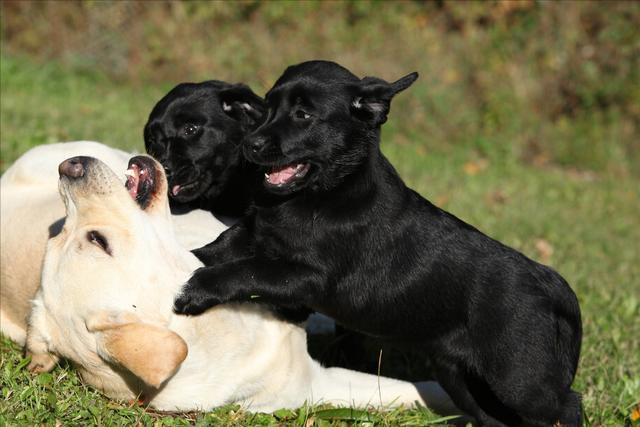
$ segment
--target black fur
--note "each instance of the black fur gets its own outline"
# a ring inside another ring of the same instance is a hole
[[[169,186],[169,194],[173,209],[179,205],[208,210],[221,215],[236,217],[244,214],[252,199],[252,188],[256,187],[256,168],[244,161],[241,151],[241,141],[245,133],[259,124],[265,111],[264,101],[247,86],[212,80],[200,83],[183,83],[176,86],[155,105],[144,128],[145,147],[148,153],[156,158],[165,168]],[[180,191],[175,195],[171,190],[180,185]]]
[[[158,160],[165,169],[172,212],[177,213],[195,208],[204,209],[232,220],[244,214],[253,200],[255,188],[259,185],[259,175],[256,166],[246,162],[242,155],[241,142],[244,135],[260,123],[266,110],[264,100],[255,94],[248,86],[212,80],[199,83],[182,83],[176,86],[155,105],[144,128],[145,145],[147,152]],[[291,308],[273,307],[274,314],[284,319],[297,323],[306,320],[310,310],[297,306]],[[171,193],[175,185],[191,184],[176,195]]]
[[[268,119],[245,140],[245,156],[268,172],[284,164],[311,164],[305,176],[275,186],[265,179],[265,187],[273,196],[260,200],[252,214],[195,254],[209,266],[196,271],[174,303],[177,313],[196,314],[216,304],[253,299],[283,305],[300,303],[333,317],[352,329],[417,345],[430,357],[438,380],[459,407],[485,425],[579,425],[581,421],[580,396],[570,388],[577,369],[581,340],[581,321],[577,298],[560,274],[489,237],[408,189],[379,149],[380,125],[385,122],[392,97],[412,84],[418,74],[411,74],[391,84],[376,78],[359,79],[343,67],[330,62],[314,61],[289,67],[267,95]]]

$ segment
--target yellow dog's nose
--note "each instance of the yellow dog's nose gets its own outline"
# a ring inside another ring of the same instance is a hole
[[[61,163],[58,168],[60,176],[64,176],[75,179],[84,176],[85,172],[85,167],[89,158],[82,156],[70,158]]]

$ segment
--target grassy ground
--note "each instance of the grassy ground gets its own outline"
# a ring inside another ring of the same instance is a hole
[[[605,167],[594,170],[562,167],[555,163],[522,161],[520,156],[496,143],[501,135],[444,146],[431,142],[432,135],[419,126],[425,108],[415,110],[411,106],[430,105],[426,84],[419,84],[400,96],[383,131],[383,149],[405,180],[421,194],[492,236],[557,269],[569,281],[578,296],[583,313],[584,333],[582,356],[574,387],[583,394],[587,425],[618,426],[629,423],[631,411],[640,398],[640,261],[640,180],[632,175]],[[98,73],[39,63],[3,54],[1,65],[1,133],[0,170],[4,170],[16,157],[34,145],[64,140],[92,139],[130,150],[142,150],[142,127],[153,104],[171,85],[119,82]],[[332,412],[317,408],[267,415],[252,415],[230,406],[205,414],[173,415],[157,414],[125,403],[109,401],[80,383],[73,369],[65,365],[33,378],[24,369],[26,363],[17,347],[4,339],[0,345],[0,424],[15,425],[39,424],[92,425],[275,425],[316,426],[353,424],[360,425],[438,425],[437,417],[424,410],[362,413]],[[580,121],[566,122],[566,133],[554,133],[558,146],[569,144],[578,132],[573,126]],[[603,138],[615,135],[604,131]],[[255,88],[262,93],[266,87]]]

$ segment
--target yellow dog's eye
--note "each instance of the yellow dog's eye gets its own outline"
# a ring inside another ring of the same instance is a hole
[[[99,247],[108,254],[111,255],[112,253],[111,249],[106,238],[102,234],[94,230],[87,233],[87,239],[93,244]]]

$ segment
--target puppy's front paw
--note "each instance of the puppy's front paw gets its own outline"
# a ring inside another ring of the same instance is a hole
[[[220,304],[220,302],[213,298],[211,298],[205,295],[193,295],[193,293],[183,293],[174,300],[174,305],[173,309],[175,313],[187,315],[197,315],[216,305]]]
[[[215,288],[212,288],[211,285],[206,283],[206,274],[203,274],[202,269],[195,271],[195,273],[184,286],[179,294],[174,301],[174,312],[178,314],[197,315],[214,306],[221,304],[223,302],[213,294]]]

